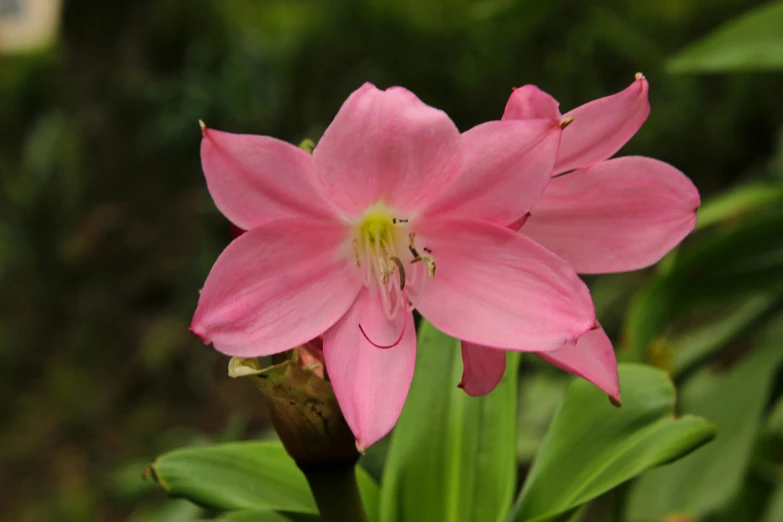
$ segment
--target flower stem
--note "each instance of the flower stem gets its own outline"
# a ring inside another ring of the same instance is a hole
[[[322,522],[369,522],[362,503],[356,479],[355,462],[351,459],[343,462],[335,461],[319,464],[298,465],[305,475],[316,502]]]

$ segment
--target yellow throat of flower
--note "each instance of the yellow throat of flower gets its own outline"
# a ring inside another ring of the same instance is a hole
[[[371,210],[366,214],[359,227],[359,237],[368,241],[371,246],[377,245],[390,247],[393,246],[396,232],[395,229],[395,220],[386,212],[379,210]]]

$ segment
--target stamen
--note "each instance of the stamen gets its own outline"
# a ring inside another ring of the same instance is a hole
[[[385,258],[383,257],[378,257],[378,261],[380,272],[380,280],[382,284],[386,284],[388,280],[388,274],[389,272],[387,268]]]
[[[415,240],[415,233],[411,232],[409,235],[409,249],[415,258],[411,260],[411,264],[422,261],[427,265],[429,277],[434,277],[436,271],[436,267],[434,259],[430,254],[432,251],[428,248],[424,247],[424,251],[428,254],[419,254],[414,244]]]
[[[398,269],[400,274],[400,290],[404,290],[406,282],[406,275],[405,271],[404,266],[399,258],[395,256],[391,256],[390,259],[394,262]]]
[[[384,314],[389,321],[396,321],[401,310],[409,312],[420,299],[427,279],[435,274],[435,260],[429,248],[416,248],[416,234],[408,228],[410,218],[394,216],[382,204],[370,209],[358,227],[353,245],[356,265],[364,276],[364,284],[369,290],[378,292]],[[404,252],[404,234],[408,236],[408,248],[410,256]],[[399,280],[395,275],[399,271]],[[367,339],[373,345],[377,344]]]
[[[354,248],[355,260],[357,267],[361,267],[361,257],[359,252],[358,241],[355,237],[352,241],[353,247]]]
[[[358,326],[361,332],[365,339],[371,344],[375,347],[381,349],[387,349],[392,348],[396,346],[401,342],[405,332],[407,326],[408,314],[407,303],[407,299],[403,299],[403,325],[400,333],[398,338],[391,344],[387,345],[380,345],[376,343],[369,338],[360,323]]]
[[[420,257],[418,251],[416,250],[414,242],[415,242],[415,236],[416,236],[415,232],[410,232],[409,235],[409,249],[413,256],[416,258]]]
[[[417,262],[422,261],[427,265],[428,273],[430,277],[434,277],[436,272],[436,266],[435,261],[433,257],[427,254],[424,254],[419,256],[411,261],[412,264]]]
[[[383,305],[384,313],[389,320],[393,320],[396,306],[391,301],[391,296],[385,287],[378,283],[377,287],[381,301],[382,305]]]
[[[387,316],[390,320],[394,320],[397,316],[400,309],[402,305],[402,291],[400,290],[398,285],[394,284],[394,282],[390,281],[386,289],[393,303],[390,312],[391,313]]]

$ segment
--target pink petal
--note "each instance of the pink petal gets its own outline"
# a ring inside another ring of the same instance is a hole
[[[416,353],[416,337],[412,314],[408,310],[407,325],[401,342],[392,348],[380,349],[369,343],[360,332],[360,323],[371,339],[378,344],[389,344],[398,337],[405,320],[401,314],[393,321],[389,321],[384,314],[377,291],[364,288],[347,314],[323,335],[326,368],[339,404],[347,422],[355,435],[359,449],[365,449],[387,434],[395,424],[402,410],[413,376]]]
[[[316,181],[322,194],[347,216],[357,217],[372,205],[382,200],[386,205],[405,217],[447,187],[461,172],[464,159],[463,147],[459,131],[445,113],[424,104],[410,92],[399,87],[381,91],[370,84],[365,84],[348,98],[316,147],[313,157],[313,167]]]
[[[573,341],[595,324],[594,310],[589,291],[570,265],[533,241],[504,227],[466,220],[437,220],[417,225],[417,244],[431,250],[436,263],[436,275],[428,281],[417,308],[435,327],[449,335],[471,343],[522,351],[545,351],[561,348],[566,341]]]
[[[553,178],[532,211],[531,215],[520,231],[571,263],[578,273],[607,273],[634,270],[656,263],[694,229],[697,209],[700,203],[698,191],[689,179],[672,166],[654,159],[639,157],[624,157],[606,161],[584,170]]]
[[[320,335],[340,319],[354,300],[362,285],[346,243],[348,234],[343,225],[325,222],[288,219],[270,223],[254,228],[233,241],[218,258],[205,283],[191,327],[206,343],[213,343],[216,349],[228,355],[245,357],[271,354],[294,348]]]
[[[564,118],[573,117],[573,120],[564,131],[557,163],[555,167],[555,174],[586,167],[611,157],[637,132],[648,116],[650,109],[648,98],[648,82],[640,74],[638,79],[626,89],[614,95],[598,99],[581,106],[565,114]]]
[[[611,342],[602,328],[596,328],[589,331],[580,337],[576,344],[568,343],[561,349],[544,353],[537,353],[541,358],[566,371],[590,381],[619,403],[620,398],[620,386],[616,358]]]
[[[506,355],[505,351],[462,341],[461,346],[462,356],[464,369],[462,379],[459,385],[468,395],[476,397],[486,395],[496,387],[502,379],[506,365]]]
[[[559,122],[562,118],[558,108],[559,104],[554,98],[537,87],[533,85],[526,85],[514,90],[507,103],[502,120],[511,120],[548,119]]]
[[[523,121],[499,121],[484,123],[464,133],[463,138],[466,148],[466,169],[453,185],[425,211],[430,215],[444,215],[490,221],[504,225],[526,213],[540,196],[551,176],[555,161],[562,131],[555,121],[538,119]]]
[[[249,135],[233,134],[205,128],[201,145],[201,159],[209,191],[218,209],[238,228],[248,230],[272,220],[300,216],[329,217],[328,208],[313,186],[310,168],[311,156],[294,145],[269,137]]]

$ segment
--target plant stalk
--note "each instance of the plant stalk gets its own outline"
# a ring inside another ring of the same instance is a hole
[[[305,475],[316,502],[322,522],[369,522],[359,492],[355,469],[355,462],[351,459],[342,462],[334,461],[326,463],[298,465]]]

